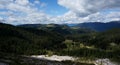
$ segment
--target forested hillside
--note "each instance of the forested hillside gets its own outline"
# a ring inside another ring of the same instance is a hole
[[[4,56],[5,54],[11,58],[11,54],[16,55],[40,55],[44,54],[53,55],[55,54],[60,55],[66,55],[78,57],[86,59],[106,58],[108,58],[112,60],[120,62],[120,28],[112,28],[114,29],[107,30],[103,32],[97,32],[87,28],[70,27],[66,25],[49,24],[45,25],[37,25],[37,28],[35,24],[34,27],[33,25],[28,26],[29,25],[19,26],[15,26],[7,24],[0,23],[0,54],[1,54],[0,58],[5,58]],[[18,59],[17,62],[20,62]],[[20,58],[19,56],[18,58]],[[15,59],[16,61],[16,58]]]
[[[16,27],[11,25],[5,24],[0,23],[0,52],[8,53],[23,54],[43,54],[45,53],[44,50],[48,50],[57,49],[64,48],[65,46],[62,42],[65,40],[63,36],[62,36],[57,33],[51,32],[53,33],[45,31],[36,29],[28,28],[24,28]]]
[[[58,24],[26,24],[22,25],[18,25],[18,27],[28,28],[41,29],[46,31],[46,30],[51,32],[55,32],[60,34],[63,35],[69,35],[70,33],[70,35],[74,34],[78,34],[91,33],[96,31],[93,30],[88,28],[84,28],[74,27],[73,25],[73,27],[66,24],[60,24],[62,25]]]

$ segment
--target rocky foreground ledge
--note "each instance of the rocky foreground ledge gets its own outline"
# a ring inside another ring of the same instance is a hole
[[[40,60],[44,60],[55,61],[61,62],[62,61],[67,61],[76,62],[77,59],[78,61],[78,58],[76,58],[69,56],[62,56],[54,55],[50,56],[46,55],[32,55],[31,58],[36,58]],[[113,62],[106,58],[107,59],[99,59],[92,61],[91,60],[91,64],[96,65],[120,65],[119,63],[117,63]]]
[[[62,56],[54,55],[50,56],[46,55],[32,55],[31,58],[36,58],[41,60],[45,60],[56,61],[75,61],[76,59],[76,58],[68,56]]]
[[[90,61],[90,63],[88,62],[81,62],[83,61],[78,59],[80,58],[77,58],[69,56],[62,56],[54,55],[50,56],[46,55],[33,55],[31,56],[10,56],[3,59],[0,59],[0,65],[120,65],[119,63],[116,63],[112,62],[108,59],[98,59],[94,61]]]
[[[18,56],[10,55],[12,56],[7,56],[1,59],[0,57],[0,65],[95,65],[90,63],[85,63],[77,62],[76,63],[75,58],[67,56],[59,56],[55,55],[51,56],[44,55],[40,55],[26,56]]]
[[[119,63],[113,62],[106,58],[107,59],[98,59],[95,61],[95,65],[120,65]]]

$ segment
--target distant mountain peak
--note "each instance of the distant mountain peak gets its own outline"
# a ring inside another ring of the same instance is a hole
[[[96,31],[104,31],[114,28],[120,28],[120,21],[112,21],[110,22],[105,23],[99,22],[91,22],[81,23],[77,25],[76,26],[76,27],[85,28],[89,28]]]

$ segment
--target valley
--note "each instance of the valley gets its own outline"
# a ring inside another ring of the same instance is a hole
[[[49,65],[49,63],[52,65],[58,65],[56,64],[65,65],[73,65],[75,62],[75,65],[94,65],[96,60],[98,59],[108,59],[119,64],[120,60],[120,52],[120,28],[112,28],[108,30],[101,32],[88,28],[84,28],[73,26],[64,25],[52,24],[37,24],[31,25],[33,24],[27,25],[21,25],[15,26],[7,24],[0,23],[0,56],[1,54],[0,59],[1,64],[8,63],[6,64],[13,65],[36,65],[41,65],[41,63],[44,65]],[[70,58],[64,56],[70,56],[70,57],[79,58],[78,60],[72,61],[70,60],[71,58],[67,61],[56,61],[58,58],[62,58],[64,57],[65,59]],[[46,56],[42,58],[48,58],[45,60],[38,60],[40,59],[34,56],[33,58],[27,56],[30,56],[33,55],[48,55],[48,57]],[[97,60],[99,61],[98,63],[103,62],[105,65],[104,61]],[[51,57],[54,61],[51,61],[50,59]],[[110,62],[109,62],[109,63],[113,64]],[[53,56],[56,55],[55,57]],[[50,60],[47,60],[48,59]]]
[[[0,0],[0,65],[120,65],[120,0]]]

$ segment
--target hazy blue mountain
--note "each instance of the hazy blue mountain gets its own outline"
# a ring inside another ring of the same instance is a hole
[[[84,31],[87,30],[85,31],[90,30],[88,31],[92,30],[100,32],[115,28],[120,28],[120,21],[113,21],[111,22],[106,23],[98,22],[90,22],[75,24],[61,24],[63,25],[55,24],[29,24],[19,25],[20,27],[31,28],[35,28],[40,29],[53,31],[58,32],[62,34],[69,34],[74,31],[73,30],[73,29],[78,31],[79,29],[79,31],[84,29]]]
[[[69,26],[76,26],[78,24],[66,24]]]
[[[88,28],[96,31],[104,31],[114,28],[120,28],[120,21],[113,21],[111,22],[106,23],[96,22],[91,22],[85,23],[81,23],[75,26],[76,27],[84,28]]]

